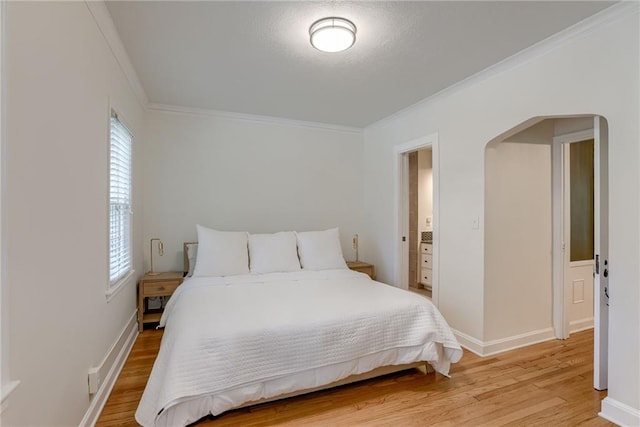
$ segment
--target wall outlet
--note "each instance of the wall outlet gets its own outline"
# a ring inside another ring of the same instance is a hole
[[[88,374],[88,378],[89,394],[94,394],[98,391],[100,384],[101,379],[100,376],[99,368],[90,368]]]

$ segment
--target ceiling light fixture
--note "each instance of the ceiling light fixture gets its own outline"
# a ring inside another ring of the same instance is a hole
[[[338,17],[328,17],[316,21],[311,25],[309,30],[310,38],[310,42],[312,46],[321,51],[334,53],[346,50],[352,46],[355,42],[356,34],[357,30],[355,25],[350,21],[346,19]]]

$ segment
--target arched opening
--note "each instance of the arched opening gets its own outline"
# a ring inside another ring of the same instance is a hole
[[[596,389],[606,389],[606,326],[608,319],[605,270],[608,244],[607,163],[607,127],[605,118],[592,115],[532,118],[490,141],[485,148],[485,261],[484,317],[486,341],[496,344],[487,351],[494,352],[555,338],[566,338],[573,332],[594,328]]]

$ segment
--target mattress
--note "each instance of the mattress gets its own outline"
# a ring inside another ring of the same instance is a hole
[[[179,287],[167,304],[161,323],[165,330],[160,350],[136,414],[136,420],[144,426],[186,425],[210,414],[216,415],[245,403],[323,385],[382,366],[427,361],[441,374],[448,375],[450,363],[460,360],[462,351],[446,322],[437,309],[425,297],[373,281],[366,275],[348,270],[327,270],[224,277],[189,278]]]

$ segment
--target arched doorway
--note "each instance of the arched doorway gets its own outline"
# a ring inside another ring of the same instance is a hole
[[[533,118],[515,127],[492,140],[485,149],[485,328],[497,335],[486,338],[497,341],[504,336],[521,338],[521,346],[553,338],[567,338],[572,331],[594,327],[594,387],[600,390],[607,388],[607,336],[608,314],[607,294],[608,268],[608,217],[607,122],[600,116],[582,115],[574,116]],[[592,138],[592,163],[592,203],[582,202],[586,210],[583,216],[593,218],[591,225],[575,228],[567,220],[570,203],[570,146]],[[574,259],[571,249],[578,239],[572,239],[571,232],[582,235],[590,226],[592,234],[590,256]],[[581,277],[572,277],[578,264],[583,272]]]

